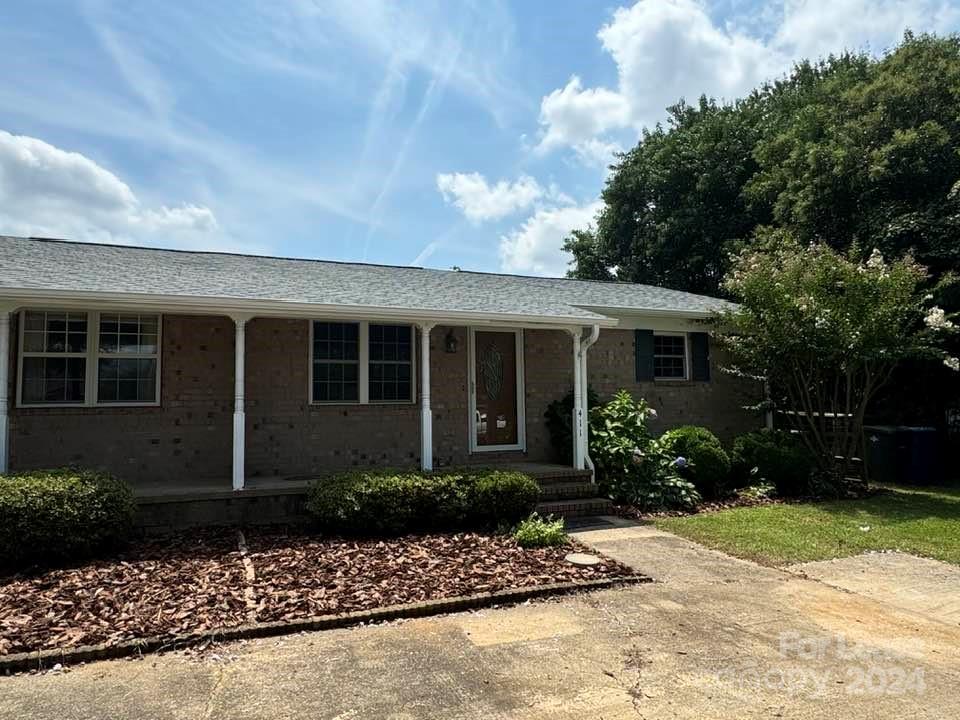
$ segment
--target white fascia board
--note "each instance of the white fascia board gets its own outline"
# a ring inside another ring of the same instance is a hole
[[[613,328],[619,324],[617,319],[596,314],[589,316],[546,316],[496,312],[446,311],[355,305],[334,305],[268,300],[129,293],[110,293],[39,289],[20,289],[0,288],[0,306],[23,307],[43,307],[123,309],[132,309],[170,313],[219,315],[235,317],[326,318],[421,321],[447,325],[494,324],[530,327],[559,328],[594,325]]]
[[[609,317],[618,319],[618,329],[644,329],[671,332],[689,332],[706,331],[707,323],[717,317],[715,313],[704,311],[694,311],[653,309],[597,308],[591,307],[590,310],[600,312]]]

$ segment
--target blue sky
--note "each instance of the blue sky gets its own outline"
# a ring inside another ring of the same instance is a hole
[[[682,97],[736,98],[764,79],[781,75],[795,59],[853,48],[879,53],[894,44],[906,28],[943,33],[960,30],[960,5],[942,0],[794,0],[778,3],[648,0],[624,5],[552,0],[399,3],[385,0],[278,0],[274,2],[59,2],[6,0],[0,7],[0,233],[400,264],[558,275],[566,269],[561,240],[571,229],[590,225],[613,152],[633,146],[641,129],[664,118],[663,108]]]

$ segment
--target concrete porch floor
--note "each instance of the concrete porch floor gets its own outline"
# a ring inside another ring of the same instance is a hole
[[[325,475],[346,471],[351,469],[339,469],[320,474],[272,477],[248,477],[243,491],[232,491],[230,477],[201,480],[189,483],[177,484],[152,483],[134,485],[134,494],[138,502],[142,504],[196,500],[210,500],[279,495],[302,494],[312,481]],[[538,480],[563,481],[589,481],[590,472],[564,465],[547,463],[513,461],[503,462],[477,463],[465,466],[436,468],[435,472],[453,472],[485,467],[526,473]],[[378,468],[351,468],[355,470],[375,470]]]

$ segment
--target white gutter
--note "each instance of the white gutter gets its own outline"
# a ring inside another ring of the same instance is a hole
[[[581,406],[587,418],[584,422],[582,437],[582,455],[587,468],[591,471],[593,482],[596,482],[595,466],[589,455],[589,445],[588,441],[589,423],[587,356],[588,349],[599,339],[600,328],[599,324],[594,324],[589,335],[580,342],[580,360],[578,370],[581,374],[580,388],[581,392]]]

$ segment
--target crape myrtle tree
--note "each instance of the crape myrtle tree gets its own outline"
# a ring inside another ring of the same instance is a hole
[[[768,380],[769,403],[798,433],[815,460],[821,478],[839,491],[850,474],[852,459],[863,456],[863,423],[870,401],[889,378],[897,363],[907,358],[937,358],[953,370],[960,368],[960,362],[942,349],[945,338],[956,329],[948,314],[934,304],[939,287],[927,290],[927,271],[908,256],[888,262],[875,248],[864,261],[857,248],[843,253],[822,242],[803,245],[783,229],[763,232],[756,243],[729,258],[731,267],[722,287],[738,303],[719,317],[715,336],[729,353],[733,372]]]

